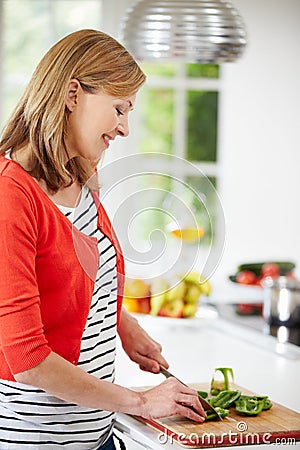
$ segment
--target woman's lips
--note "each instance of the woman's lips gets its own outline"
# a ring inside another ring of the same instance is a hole
[[[102,134],[102,139],[104,142],[106,147],[109,147],[110,140],[114,139],[110,136],[106,134],[104,134],[103,136]]]

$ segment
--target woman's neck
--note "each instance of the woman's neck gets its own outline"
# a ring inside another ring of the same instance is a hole
[[[76,207],[79,201],[82,187],[77,181],[73,182],[70,186],[63,188],[59,189],[56,193],[51,192],[48,187],[46,183],[43,179],[38,180],[33,177],[34,179],[53,202],[62,206],[69,207]],[[28,146],[19,149],[11,155],[11,159],[19,164],[22,168],[28,172],[30,172],[32,168],[31,153]]]
[[[52,201],[57,204],[62,206],[69,207],[73,208],[77,206],[80,200],[81,192],[83,187],[77,182],[73,182],[70,186],[59,189],[56,193],[51,193],[48,188],[44,180],[36,180],[40,186]]]
[[[11,152],[10,156],[12,160],[18,163],[24,170],[29,171],[31,170],[32,166],[31,159],[31,155],[27,146],[21,148],[16,151]]]

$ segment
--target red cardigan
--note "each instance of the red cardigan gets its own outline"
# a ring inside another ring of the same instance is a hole
[[[32,368],[45,359],[52,350],[74,364],[78,362],[82,335],[88,315],[99,261],[97,239],[85,235],[76,229],[44,192],[32,177],[16,163],[0,156],[0,253],[1,257],[0,272],[0,379],[14,380],[13,374]],[[97,194],[92,193],[98,210],[98,227],[113,242],[117,255],[118,289],[118,321],[120,314],[124,281],[124,262],[120,246],[107,216]]]

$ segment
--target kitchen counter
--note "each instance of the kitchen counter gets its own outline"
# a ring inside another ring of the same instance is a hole
[[[193,322],[189,321],[186,326],[183,321],[175,320],[172,325],[172,319],[165,320],[142,315],[137,318],[141,324],[151,336],[162,344],[164,354],[170,365],[170,370],[188,383],[209,382],[216,367],[233,367],[235,375],[235,382],[239,385],[259,394],[267,394],[273,401],[300,412],[300,392],[299,388],[300,370],[300,348],[291,344],[280,345],[275,338],[265,335],[257,330],[241,326],[215,316],[208,315]],[[182,448],[178,444],[169,442],[165,443],[159,443],[159,433],[129,416],[119,413],[116,428],[125,440],[129,450],[137,450],[143,447],[155,450],[176,450]],[[126,386],[145,386],[156,385],[164,380],[163,374],[156,375],[141,371],[136,364],[129,360],[118,341],[116,368],[116,383]],[[296,443],[293,448],[300,448],[300,443]],[[258,445],[260,449],[266,445]]]

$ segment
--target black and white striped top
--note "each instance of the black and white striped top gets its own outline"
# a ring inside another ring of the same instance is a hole
[[[71,450],[94,450],[104,443],[111,433],[115,418],[115,413],[87,408],[68,403],[31,386],[5,380],[0,380],[0,450],[37,450],[55,450],[63,448]],[[100,255],[100,265],[97,276],[91,306],[82,339],[80,356],[78,366],[85,371],[97,377],[114,383],[115,373],[114,367],[116,343],[117,297],[117,280],[116,257],[115,249],[110,241],[97,227],[97,210],[90,191],[84,187],[82,191],[80,202],[76,208],[58,207],[81,232],[97,238]]]

